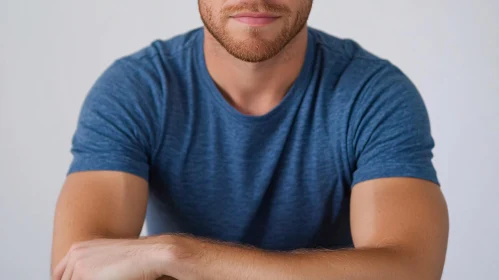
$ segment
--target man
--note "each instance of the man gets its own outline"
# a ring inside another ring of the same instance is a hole
[[[370,54],[353,41],[339,39],[306,26],[313,0],[236,1],[232,0],[198,0],[204,27],[166,41],[158,41],[137,53],[118,60],[98,79],[83,105],[72,149],[74,159],[58,201],[55,220],[52,259],[53,279],[381,279],[440,279],[443,268],[448,232],[448,213],[431,161],[433,144],[426,108],[418,91],[403,73],[387,61]],[[148,238],[139,238],[147,209]]]

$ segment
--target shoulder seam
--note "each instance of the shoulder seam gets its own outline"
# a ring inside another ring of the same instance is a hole
[[[194,40],[196,39],[198,35],[197,34],[191,38],[179,47],[171,52],[165,54],[165,58],[167,59],[171,59],[172,58],[177,54],[192,46]],[[145,59],[146,58],[153,59],[161,56],[161,52],[160,54],[157,49],[156,49],[155,53],[151,55],[147,54],[143,54],[142,56],[133,58],[131,55],[123,57],[122,59],[125,60],[134,60],[141,61]],[[165,42],[167,41],[156,40],[149,46],[147,47],[153,47],[154,42],[162,41],[160,42]]]
[[[351,58],[346,56],[344,52],[339,51],[330,45],[319,38],[316,37],[317,44],[321,45],[329,51],[339,54],[344,58],[349,59],[362,59],[372,61],[388,61],[388,60],[376,56],[374,57],[369,57],[360,55],[356,52]],[[337,39],[343,41],[346,39],[339,39],[339,38]],[[359,48],[363,48],[360,45]]]

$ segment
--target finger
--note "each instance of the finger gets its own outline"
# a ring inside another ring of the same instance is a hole
[[[71,280],[73,275],[74,267],[76,263],[76,262],[75,258],[73,258],[69,257],[69,261],[68,259],[67,264],[62,276],[61,280]]]
[[[85,248],[85,251],[89,251],[88,253],[96,249],[100,249],[100,247],[107,245],[114,241],[111,239],[94,239],[92,240],[84,241],[73,244],[73,245],[68,252],[64,257],[57,265],[54,269],[52,277],[53,280],[62,280],[65,272],[68,270],[67,275],[69,274],[68,264],[70,259],[71,254],[76,250],[80,250]],[[74,265],[70,268],[74,269]]]
[[[54,269],[52,277],[53,280],[61,280],[63,274],[65,270],[69,258],[67,253],[64,257],[57,265]]]
[[[67,255],[67,259],[66,264],[61,280],[71,280],[73,276],[73,274],[75,267],[77,261],[81,260],[81,257],[84,252],[88,250],[81,246],[81,244],[74,244],[70,249]]]

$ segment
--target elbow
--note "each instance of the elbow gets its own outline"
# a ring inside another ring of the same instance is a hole
[[[416,278],[418,279],[439,280],[441,280],[443,272],[444,263],[442,262],[440,263],[435,263],[429,264],[420,269],[421,273],[421,277]]]
[[[444,264],[445,260],[445,256],[441,257],[430,254],[426,254],[410,255],[404,254],[404,258],[399,255],[399,259],[404,259],[403,271],[404,277],[398,278],[396,279],[419,280],[441,280],[443,272]]]
[[[383,278],[384,279],[388,279],[421,280],[440,280],[442,277],[445,259],[445,254],[440,254],[432,250],[427,250],[420,248],[415,248],[411,246],[392,246],[376,248],[385,252],[386,260],[385,272],[387,272]]]
[[[411,272],[406,279],[411,280],[441,280],[442,274],[442,272],[437,271],[434,269],[418,269],[420,270],[414,273]]]

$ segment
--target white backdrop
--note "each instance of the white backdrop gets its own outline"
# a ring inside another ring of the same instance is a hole
[[[0,279],[48,279],[53,214],[58,193],[71,158],[70,143],[81,104],[88,90],[100,73],[115,59],[144,47],[157,38],[165,39],[201,25],[197,9],[197,1],[167,1],[95,0],[77,1],[1,0],[0,5],[0,185]],[[316,0],[309,24],[340,37],[353,38],[370,51],[390,60],[403,69],[420,89],[429,109],[436,145],[435,162],[450,209],[451,231],[447,262],[443,280],[499,279],[498,263],[499,161],[499,77],[499,1],[495,0],[354,0],[344,1]]]

